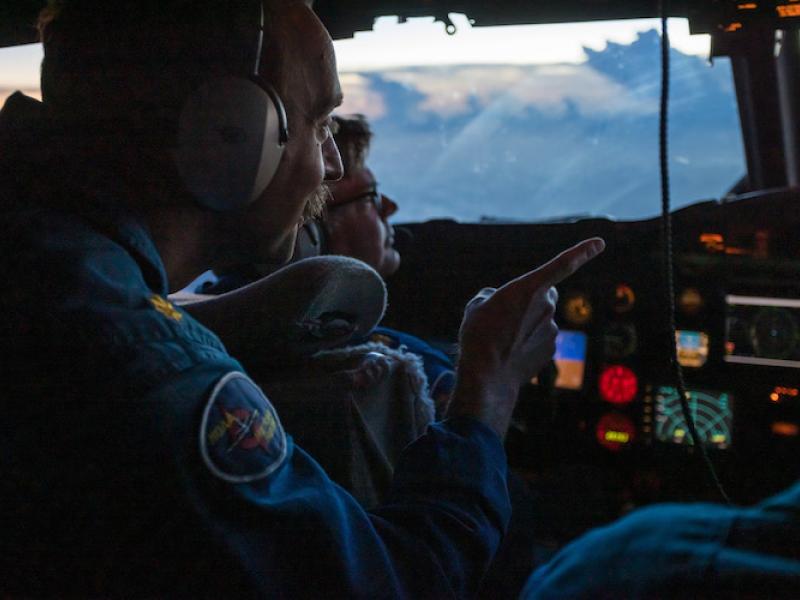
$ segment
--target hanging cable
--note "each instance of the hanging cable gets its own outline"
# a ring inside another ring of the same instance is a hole
[[[671,365],[673,369],[683,415],[694,446],[699,450],[713,483],[726,503],[731,504],[730,500],[721,483],[706,448],[697,431],[695,421],[691,414],[683,372],[677,356],[675,305],[672,222],[670,204],[670,186],[668,156],[668,118],[670,83],[670,47],[667,18],[667,0],[660,0],[659,4],[661,23],[661,57],[662,69],[659,126],[659,149],[662,203],[662,228],[663,264],[666,281],[667,305],[669,326],[668,330],[671,337],[669,344]]]

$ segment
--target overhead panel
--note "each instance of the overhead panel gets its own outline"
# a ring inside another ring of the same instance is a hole
[[[19,45],[36,41],[37,34],[35,24],[39,12],[46,4],[45,0],[15,0],[3,2],[0,6],[0,47]]]
[[[403,18],[431,16],[446,23],[451,12],[465,14],[478,26],[568,22],[655,17],[659,15],[659,0],[550,0],[546,1],[514,0],[487,2],[483,0],[355,0],[348,2],[333,0],[316,0],[315,9],[331,32],[332,36],[337,39],[351,37],[355,32],[370,30],[376,17],[383,16],[397,16]],[[667,3],[670,16],[687,16],[689,0],[675,0]]]
[[[333,36],[337,39],[351,37],[357,32],[371,30],[375,19],[382,16],[396,16],[400,18],[432,17],[447,23],[449,13],[466,14],[478,26],[568,22],[655,17],[659,16],[659,0],[496,0],[489,2],[477,0],[315,0],[315,9]],[[710,32],[733,28],[746,27],[750,24],[767,24],[773,28],[795,27],[800,20],[800,0],[666,0],[670,16],[690,18],[694,32]],[[36,38],[35,23],[38,13],[45,4],[45,0],[17,0],[0,4],[0,47],[34,42]]]

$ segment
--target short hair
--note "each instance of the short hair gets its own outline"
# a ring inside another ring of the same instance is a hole
[[[364,168],[372,137],[372,132],[366,118],[363,114],[354,114],[352,115],[334,115],[334,138],[340,152],[345,176],[353,172]]]
[[[188,93],[206,77],[218,73],[240,73],[244,75],[255,66],[258,29],[257,1],[252,2],[252,15],[245,10],[243,2],[216,2],[212,0],[141,0],[117,2],[98,2],[94,0],[49,0],[48,6],[41,11],[37,25],[44,52],[41,74],[42,100],[57,112],[100,118],[122,119],[164,112],[172,116],[180,108]],[[264,0],[266,30],[278,4],[277,0]],[[270,42],[269,30],[265,34],[265,44]]]

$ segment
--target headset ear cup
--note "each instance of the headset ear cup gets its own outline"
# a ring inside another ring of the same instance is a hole
[[[312,229],[312,235],[316,236],[320,256],[321,255],[329,254],[329,237],[330,237],[326,221],[324,218],[319,218],[309,222],[309,225]]]
[[[295,252],[291,262],[304,258],[322,255],[327,253],[327,246],[325,229],[323,224],[319,219],[314,219],[305,222],[298,232],[297,239],[295,245]]]
[[[259,85],[245,78],[223,77],[207,81],[187,99],[180,114],[177,146],[174,151],[176,167],[186,187],[199,204],[217,211],[227,211],[245,208],[261,195],[274,176],[283,152],[278,111],[274,101]]]

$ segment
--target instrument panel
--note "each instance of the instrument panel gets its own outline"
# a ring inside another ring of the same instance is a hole
[[[688,499],[699,490],[703,499],[716,500],[686,425],[671,366],[668,340],[673,339],[686,382],[689,409],[703,443],[735,500],[748,503],[783,487],[800,476],[796,456],[800,449],[800,243],[790,230],[797,225],[788,203],[800,200],[795,194],[742,198],[738,202],[701,204],[676,215],[674,310],[677,330],[670,336],[658,222],[614,223],[607,256],[564,284],[557,319],[560,329],[553,384],[537,380],[526,393],[519,424],[526,439],[515,459],[535,470],[545,456],[553,473],[567,464],[593,465],[602,474],[604,469],[627,470],[632,480],[647,471],[660,485],[656,500]],[[583,354],[567,349],[576,336],[586,340]],[[668,483],[666,473],[673,473],[677,479]]]
[[[728,448],[732,440],[733,402],[729,393],[704,390],[688,390],[688,401],[689,413],[698,432],[698,436],[702,443],[720,449]],[[644,430],[652,432],[651,440],[680,445],[691,445],[692,441],[688,434],[688,426],[680,403],[678,389],[669,385],[650,389],[645,397],[645,414],[644,423],[649,425]]]
[[[800,210],[800,191],[791,190],[739,197],[732,201],[699,203],[673,214],[676,332],[670,332],[658,219],[623,223],[604,219],[541,225],[467,225],[441,221],[412,225],[414,247],[400,248],[405,262],[398,281],[390,281],[390,297],[404,297],[404,304],[390,305],[389,320],[452,351],[464,305],[477,288],[498,285],[545,261],[576,241],[599,234],[608,242],[606,251],[559,287],[560,297],[556,318],[560,331],[553,367],[525,386],[507,443],[510,463],[535,480],[557,486],[571,479],[568,473],[581,472],[582,491],[597,486],[610,501],[609,516],[628,507],[664,500],[718,500],[702,461],[694,448],[683,417],[670,362],[670,342],[675,344],[689,394],[688,404],[704,444],[734,502],[754,502],[800,478],[800,312]]]

